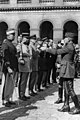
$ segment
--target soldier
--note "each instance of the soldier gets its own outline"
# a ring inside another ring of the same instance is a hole
[[[31,55],[32,53],[32,57],[30,61],[31,61],[30,64],[31,62],[32,73],[31,71],[29,82],[29,95],[33,96],[37,94],[34,90],[34,87],[36,83],[38,76],[38,52],[36,46],[36,35],[32,35],[30,38],[30,46],[29,44]]]
[[[46,43],[47,37],[43,38],[42,41],[43,41],[41,46],[40,49],[41,50],[39,54],[38,63],[38,70],[39,68],[38,75],[38,80],[37,84],[38,88],[38,92],[43,91],[43,89],[41,89],[41,84],[42,82],[42,86],[45,90],[47,79],[47,74],[48,68],[46,55],[46,51],[45,50],[43,50],[47,48],[47,44]]]
[[[58,109],[58,111],[63,112],[69,112],[71,114],[76,114],[80,113],[80,108],[79,101],[76,94],[75,93],[73,87],[73,81],[75,76],[75,72],[74,59],[75,50],[73,42],[75,35],[74,33],[69,33],[71,32],[65,34],[65,36],[67,38],[64,39],[65,43],[64,47],[60,49],[54,50],[47,50],[47,52],[50,52],[54,54],[59,54],[57,55],[61,54],[62,56],[61,66],[60,71],[60,78],[63,80],[64,84],[64,104],[62,108],[60,109]],[[71,96],[73,103],[74,101],[75,108],[74,110],[70,112],[69,100],[69,96]]]
[[[3,55],[3,63],[2,67],[3,66],[2,70],[3,74],[2,81],[2,104],[6,106],[7,107],[11,107],[12,104],[16,104],[10,100],[12,97],[14,88],[15,80],[16,72],[18,72],[18,60],[16,54],[17,56],[17,51],[15,46],[13,45],[12,41],[14,40],[15,36],[15,31],[14,29],[10,29],[6,31],[7,39],[4,40],[2,45]]]
[[[52,70],[52,85],[53,83],[57,83],[56,80],[56,69],[55,62],[56,64],[57,55],[52,55],[54,54],[49,53],[48,62],[48,72],[49,74],[48,79],[48,83],[50,83],[50,78],[51,72]],[[50,38],[49,43],[49,44],[52,44],[52,45],[50,45],[50,47],[48,48],[52,48],[52,46],[53,48],[53,42]]]
[[[20,56],[18,61],[19,63],[19,67],[20,77],[18,91],[19,89],[19,99],[25,101],[31,97],[25,96],[25,94],[26,88],[30,73],[31,72],[30,61],[31,56],[29,48],[29,33],[27,36],[27,33],[23,33],[22,35],[22,39],[20,51]],[[19,50],[18,51],[19,53]]]

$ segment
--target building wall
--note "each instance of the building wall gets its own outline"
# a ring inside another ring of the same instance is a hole
[[[41,23],[44,21],[50,21],[53,25],[53,40],[55,40],[55,42],[56,42],[61,39],[63,38],[63,27],[66,22],[71,20],[75,21],[78,25],[78,42],[80,45],[80,10],[58,10],[44,11],[40,10],[42,11],[24,11],[24,12],[22,11],[0,12],[0,22],[4,21],[5,22],[7,23],[9,28],[15,28],[17,31],[18,27],[19,23],[23,22],[24,21],[28,22],[30,26],[30,34],[33,35],[31,34],[36,34],[38,38],[39,36],[39,32]],[[26,4],[17,4],[17,0],[10,0],[10,4],[8,5],[0,5],[0,8],[13,8],[14,6],[14,8],[18,7],[16,8],[25,7],[30,7],[35,6],[33,7],[37,6],[35,7],[42,6],[50,6],[48,5],[53,6],[51,5],[56,6],[64,6],[67,4],[62,2],[64,1],[62,0],[55,0],[55,2],[54,3],[50,3],[40,4],[38,0],[32,0],[32,3]],[[17,32],[16,33],[16,39],[17,37]],[[78,4],[79,5],[80,1]],[[68,5],[70,5],[69,3]],[[74,7],[74,4],[73,5]]]
[[[18,25],[22,22],[25,21],[29,23],[30,27],[30,34],[33,35],[31,34],[36,34],[39,38],[39,34],[40,26],[43,21],[50,21],[53,25],[53,39],[57,41],[63,38],[63,27],[66,22],[69,21],[73,20],[74,21],[78,24],[78,29],[79,33],[78,35],[78,39],[80,42],[80,12],[78,11],[57,11],[53,12],[55,11],[39,12],[35,12],[35,11],[33,12],[11,12],[11,13],[9,12],[5,14],[6,13],[0,13],[0,22],[4,21],[5,22],[8,24],[9,28],[15,28],[16,30],[18,29]]]

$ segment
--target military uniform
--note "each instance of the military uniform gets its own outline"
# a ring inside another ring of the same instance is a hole
[[[33,96],[37,94],[34,92],[34,87],[36,86],[36,82],[38,77],[38,52],[36,46],[35,42],[36,44],[36,36],[32,35],[34,36],[31,36],[30,45],[29,46],[32,56],[30,62],[32,71],[30,75],[29,84],[29,93],[32,97]]]
[[[60,72],[60,78],[62,78],[64,82],[64,96],[65,94],[64,98],[65,98],[63,107],[60,109],[58,110],[62,112],[63,112],[67,111],[65,112],[70,112],[69,101],[69,97],[70,95],[75,105],[75,109],[72,113],[71,111],[72,114],[76,114],[80,112],[80,108],[78,99],[74,91],[73,86],[73,80],[75,76],[75,72],[74,59],[75,49],[72,41],[74,36],[72,33],[67,33],[67,34],[66,38],[67,36],[69,40],[70,39],[70,41],[66,43],[66,44],[63,48],[55,50],[51,50],[50,50],[52,54],[52,51],[53,51],[53,54],[62,55],[62,58]]]
[[[23,38],[23,43],[21,44],[22,50],[21,48],[22,56],[22,60],[24,60],[24,61],[23,65],[22,63],[19,63],[19,70],[20,74],[19,87],[18,86],[19,92],[19,99],[23,100],[23,101],[27,100],[28,97],[25,96],[26,87],[27,85],[27,81],[28,81],[31,70],[30,61],[31,56],[30,52],[29,47],[26,43],[25,45],[25,40],[28,40],[25,38]]]
[[[5,39],[3,42],[2,46],[3,56],[2,70],[3,74],[2,81],[2,100],[5,101],[9,101],[12,96],[14,88],[15,80],[16,72],[18,72],[18,65],[17,52],[16,47],[13,45],[12,40]],[[13,34],[15,32],[12,31],[11,33],[11,30],[9,34]]]

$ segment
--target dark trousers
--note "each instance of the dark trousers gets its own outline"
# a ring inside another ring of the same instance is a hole
[[[79,108],[79,102],[77,97],[73,88],[73,79],[71,78],[65,78],[64,81],[64,93],[65,91],[64,96],[65,97],[64,104],[70,105],[69,104],[69,97],[70,95],[74,103],[76,108]]]
[[[63,95],[63,84],[64,78],[61,77],[59,80],[58,89],[58,93],[59,99],[61,99],[62,101]]]
[[[55,83],[56,81],[56,66],[54,65],[52,69],[52,82]]]
[[[38,72],[37,71],[33,71],[32,73],[31,71],[29,82],[29,91],[33,91],[34,87],[34,85],[35,85],[37,80],[37,76]]]
[[[50,81],[51,69],[49,69],[48,72],[47,76],[49,77],[47,78],[48,80],[47,79],[49,85],[50,83]]]
[[[38,79],[37,84],[37,88],[40,89],[42,81],[43,73],[43,71],[38,71]]]
[[[43,73],[42,80],[42,86],[45,87],[47,86],[48,78],[48,71],[44,71]]]
[[[20,75],[19,88],[18,87],[19,91],[19,97],[23,97],[25,94],[27,83],[29,75],[29,72],[21,72]]]

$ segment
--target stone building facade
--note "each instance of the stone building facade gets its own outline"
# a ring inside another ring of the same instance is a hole
[[[24,32],[26,32],[30,33],[30,35],[36,34],[38,38],[39,37],[42,37],[40,38],[47,37],[52,39],[56,42],[59,40],[63,39],[65,32],[68,31],[75,32],[78,36],[75,42],[79,44],[80,46],[80,1],[78,0],[0,0],[0,41],[1,43],[6,36],[5,34],[7,29],[10,28],[15,28],[16,30],[16,37],[15,42],[17,42],[17,36]]]

